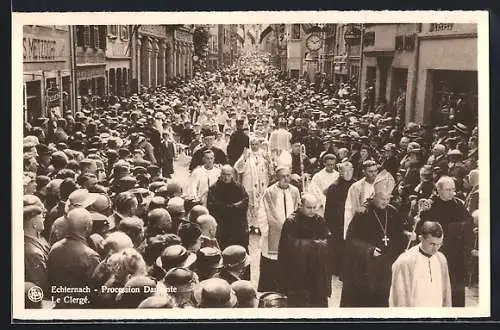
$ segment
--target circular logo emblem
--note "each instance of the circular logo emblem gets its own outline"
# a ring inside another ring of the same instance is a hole
[[[43,292],[41,288],[37,286],[34,286],[29,289],[27,294],[29,300],[35,303],[41,302],[43,298]]]

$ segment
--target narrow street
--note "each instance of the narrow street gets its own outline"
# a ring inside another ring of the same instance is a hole
[[[251,282],[257,287],[259,276],[260,255],[259,242],[260,236],[251,233],[249,247],[251,262]],[[189,175],[188,169],[190,158],[182,154],[178,158],[174,163],[174,174],[173,179],[185,185],[187,182]],[[332,279],[332,293],[329,299],[329,307],[339,307],[342,287],[342,282],[338,280],[338,278],[334,276]],[[476,287],[466,288],[466,306],[477,306],[479,302],[478,299],[478,288]]]

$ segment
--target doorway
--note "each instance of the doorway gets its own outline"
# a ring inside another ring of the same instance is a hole
[[[389,108],[392,110],[392,115],[403,119],[405,118],[406,96],[407,85],[408,69],[404,68],[393,68],[392,71],[391,97],[391,104]]]

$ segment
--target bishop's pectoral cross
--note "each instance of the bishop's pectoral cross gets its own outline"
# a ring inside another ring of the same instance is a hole
[[[387,247],[388,245],[388,243],[390,239],[385,235],[384,236],[382,239],[383,243],[384,241],[384,246]]]

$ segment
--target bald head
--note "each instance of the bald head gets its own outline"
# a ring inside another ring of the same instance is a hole
[[[90,235],[92,227],[92,217],[89,211],[83,208],[76,208],[69,211],[66,216],[67,230],[67,234],[73,234],[84,237],[88,237]]]
[[[150,211],[147,216],[148,222],[147,233],[148,237],[154,236],[160,234],[166,233],[171,231],[172,227],[172,220],[170,215],[168,211],[162,208],[158,208]]]
[[[203,235],[210,237],[215,237],[217,227],[217,223],[215,218],[212,216],[208,214],[202,214],[204,215],[200,215],[196,220],[196,223],[199,225]]]
[[[339,174],[345,181],[349,181],[352,179],[354,170],[353,167],[352,163],[348,162],[343,162],[338,165],[339,173]]]
[[[181,184],[175,181],[172,181],[168,183],[166,189],[166,194],[168,198],[179,197],[181,196],[183,191],[182,188]]]
[[[103,242],[103,247],[106,255],[110,255],[121,251],[127,248],[133,248],[133,243],[131,238],[125,233],[120,231],[116,231],[109,234]]]
[[[317,209],[318,203],[316,196],[310,193],[304,193],[301,197],[301,210],[304,215],[308,217],[312,217],[315,213]]]
[[[194,205],[189,214],[189,221],[195,223],[199,216],[209,214],[209,212],[208,210],[205,206],[201,205]]]
[[[455,195],[455,184],[454,179],[448,176],[443,176],[437,181],[436,186],[439,196],[443,201],[447,201],[452,200]]]
[[[221,175],[220,175],[223,182],[228,183],[232,181],[233,179],[233,175],[234,171],[232,167],[229,165],[223,165],[221,169]]]

